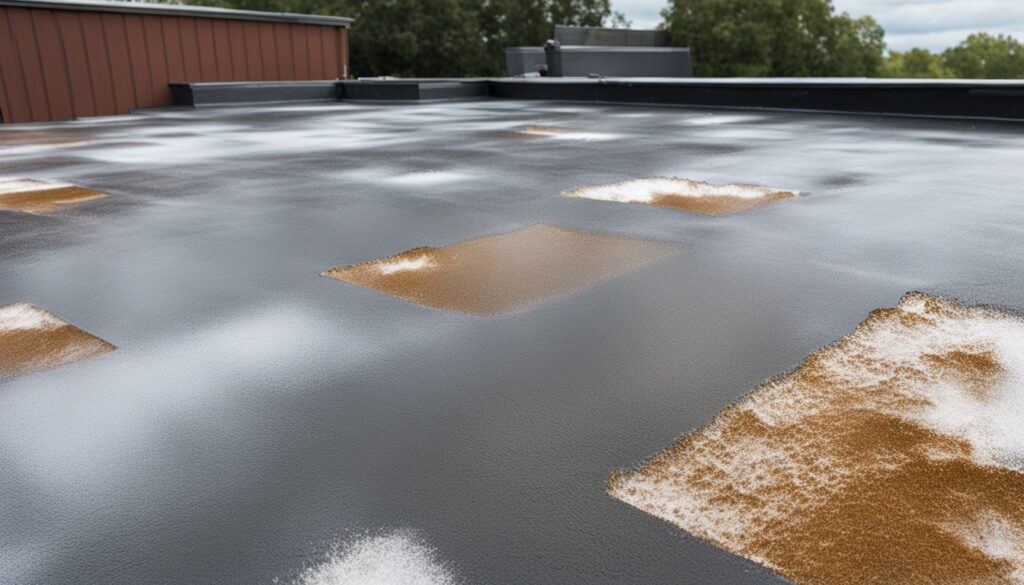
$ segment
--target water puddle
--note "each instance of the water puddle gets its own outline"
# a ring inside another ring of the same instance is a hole
[[[554,127],[530,126],[517,131],[518,134],[525,136],[549,138],[561,140],[594,141],[603,141],[616,139],[618,136],[614,134],[570,129]]]
[[[584,187],[563,192],[562,196],[615,202],[643,204],[678,209],[715,216],[728,215],[799,196],[799,192],[741,184],[716,185],[709,183],[671,177],[653,177]]]
[[[807,357],[795,371],[761,384],[751,394],[719,413],[708,425],[683,438],[635,470],[613,473],[608,480],[609,494],[734,553],[752,559],[800,583],[854,584],[871,583],[1024,583],[1024,341],[1024,317],[919,293],[908,293],[896,308],[875,310],[851,334]]]
[[[438,559],[436,552],[412,531],[396,531],[388,533],[361,537],[333,551],[320,563],[304,571],[292,585],[454,585],[459,582],[451,569]]]
[[[0,209],[6,209],[35,214],[52,212],[62,205],[106,197],[106,193],[65,183],[25,178],[0,178]]]
[[[27,303],[17,303],[0,308],[0,379],[12,377],[43,369],[51,368],[92,358],[114,350],[114,346],[84,331],[46,311]]]
[[[352,266],[336,268],[323,272],[325,276],[362,286],[426,306],[479,316],[490,316],[525,309],[550,300],[578,292],[602,280],[615,277],[663,258],[676,251],[676,247],[664,243],[588,233],[545,224],[537,224],[498,235],[482,237],[440,248],[426,247],[412,249],[396,255]]]

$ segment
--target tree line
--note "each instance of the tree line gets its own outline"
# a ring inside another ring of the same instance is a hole
[[[745,76],[995,78],[1024,78],[1024,46],[1011,36],[975,33],[957,45],[937,54],[924,49],[886,52],[885,29],[870,16],[855,18],[835,10],[831,0],[670,0],[661,14],[673,44],[692,48],[696,75],[715,77]],[[491,76],[504,73],[504,48],[514,46],[541,46],[551,35],[555,24],[590,26],[629,26],[627,19],[612,10],[611,0],[164,0],[239,9],[348,16],[357,19],[351,33],[351,70],[357,76],[446,77]]]
[[[1024,78],[1024,47],[1014,37],[982,33],[973,34],[956,46],[937,54],[918,48],[906,52],[886,51],[883,27],[869,16],[855,19],[845,13],[837,14],[830,0],[671,0],[662,14],[674,44],[692,48],[694,55],[695,74],[703,76],[826,76],[941,78]]]

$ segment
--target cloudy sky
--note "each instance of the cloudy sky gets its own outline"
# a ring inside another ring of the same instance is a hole
[[[1024,41],[1024,0],[832,0],[838,11],[845,11],[855,16],[873,15],[886,29],[886,40],[891,49],[902,50],[914,47],[925,47],[937,52],[959,42],[970,33],[980,31],[1011,34]],[[635,28],[653,28],[661,21],[660,10],[667,4],[667,0],[612,0],[614,9],[624,12],[632,21]]]

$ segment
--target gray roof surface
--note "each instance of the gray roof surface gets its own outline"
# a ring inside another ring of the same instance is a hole
[[[812,351],[846,334],[871,311],[914,289],[1024,311],[1024,208],[1019,178],[1024,140],[1019,124],[495,100],[444,104],[300,106],[196,110],[0,129],[0,175],[60,180],[107,191],[110,196],[39,216],[0,210],[0,305],[31,301],[119,347],[101,358],[0,383],[0,582],[32,585],[223,583],[253,585],[286,582],[341,541],[394,528],[414,529],[466,584],[784,583],[764,568],[701,541],[603,494],[608,472],[637,464],[776,374],[789,371]],[[526,312],[486,320],[432,309],[319,276],[320,272],[422,246],[440,246],[540,222],[676,244],[681,252],[667,260]],[[647,176],[676,176],[722,183],[754,183],[806,192],[806,196],[723,218],[659,208],[557,197],[564,189]],[[514,132],[530,125],[590,131],[590,140],[523,137]]]

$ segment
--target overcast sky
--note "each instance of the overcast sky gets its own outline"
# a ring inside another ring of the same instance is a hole
[[[922,47],[937,51],[958,43],[970,33],[981,31],[1010,34],[1024,41],[1024,0],[832,0],[838,11],[845,11],[854,16],[873,15],[886,30],[886,40],[890,48],[900,50],[916,47]],[[634,28],[653,28],[661,21],[660,12],[668,0],[612,0],[614,9],[625,13],[633,22]]]

